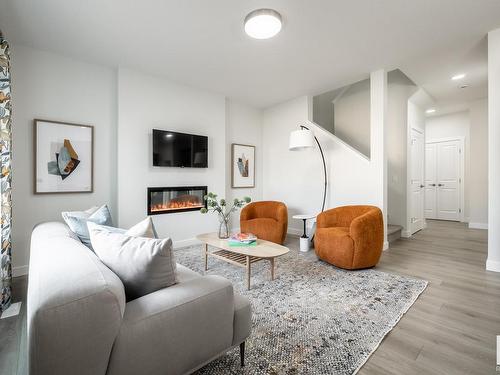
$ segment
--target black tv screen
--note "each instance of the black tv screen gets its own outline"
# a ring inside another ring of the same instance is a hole
[[[204,168],[208,168],[208,137],[196,135],[153,129],[153,166],[166,167],[181,167]]]

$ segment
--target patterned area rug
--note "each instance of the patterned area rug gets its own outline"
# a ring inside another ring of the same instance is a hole
[[[246,365],[242,369],[239,364],[239,349],[235,349],[201,369],[196,374],[260,374],[264,375],[293,374],[355,374],[378,346],[384,337],[396,324],[427,286],[427,281],[387,273],[375,270],[345,271],[320,261],[310,254],[305,256],[292,249],[289,254],[276,259],[277,279],[270,281],[269,261],[262,261],[252,265],[252,288],[249,292],[245,286],[245,269],[235,266],[214,258],[209,258],[209,274],[221,275],[232,281],[237,292],[248,297],[252,303],[253,317],[252,333],[246,344]],[[176,250],[176,261],[200,273],[204,272],[200,245]]]

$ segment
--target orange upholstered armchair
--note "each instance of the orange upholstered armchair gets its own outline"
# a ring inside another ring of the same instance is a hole
[[[286,205],[284,203],[275,201],[259,201],[247,205],[241,210],[240,219],[240,228],[241,232],[251,233],[255,234],[258,238],[281,244],[284,242],[286,236],[288,223],[288,214]]]
[[[352,270],[373,267],[378,263],[383,249],[384,230],[382,213],[379,208],[372,206],[345,206],[328,210],[317,216],[317,226],[314,243],[316,253],[319,258],[338,267]]]

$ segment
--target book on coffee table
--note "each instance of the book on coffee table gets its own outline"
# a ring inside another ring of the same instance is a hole
[[[250,233],[237,233],[232,235],[231,236],[228,240],[227,239],[229,246],[256,246],[257,244],[257,238],[254,234]]]

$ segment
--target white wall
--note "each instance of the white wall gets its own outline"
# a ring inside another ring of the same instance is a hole
[[[304,96],[267,109],[263,113],[262,144],[262,157],[265,162],[263,166],[263,199],[282,201],[288,206],[290,232],[301,233],[302,221],[292,219],[292,215],[307,213],[317,214],[321,209],[323,190],[323,175],[321,158],[317,149],[293,152],[288,150],[290,132],[307,123],[309,115],[308,98]]]
[[[365,155],[370,157],[370,78],[351,84],[349,87],[335,103],[334,108],[334,134],[339,138],[347,143]]]
[[[262,200],[263,180],[262,135],[262,110],[251,107],[247,105],[226,99],[226,182],[226,199],[231,200],[248,196],[254,201]],[[255,188],[231,188],[231,143],[245,144],[255,146]],[[235,212],[231,219],[231,228],[239,228],[239,212]]]
[[[264,184],[263,199],[278,200],[286,203],[289,211],[289,232],[302,234],[302,221],[291,219],[292,215],[302,213],[320,213],[323,193],[323,174],[320,154],[317,148],[304,151],[288,151],[289,133],[304,123],[313,130],[322,145],[327,163],[329,189],[328,187],[326,209],[340,205],[357,204],[371,204],[384,208],[387,200],[385,183],[386,159],[384,148],[384,130],[386,99],[384,98],[386,91],[385,72],[379,71],[371,86],[371,161],[341,140],[319,126],[308,122],[311,110],[310,105],[312,101],[306,97],[300,97],[265,110],[263,114],[263,157],[265,161],[263,178]]]
[[[202,185],[207,185],[209,190],[222,196],[226,190],[226,131],[225,127],[226,115],[224,96],[173,83],[165,79],[121,68],[118,74],[118,158],[117,162],[118,178],[118,202],[119,226],[127,228],[138,222],[146,216],[147,202],[147,187]],[[152,166],[152,142],[151,135],[154,128],[204,135],[209,137],[209,168],[168,168]],[[203,215],[196,211],[152,216],[159,235],[171,237],[177,247],[191,243],[196,234],[217,230],[217,220],[214,214]]]
[[[12,231],[14,276],[27,272],[29,257],[29,242],[32,229],[38,222],[50,220],[61,220],[61,211],[86,209],[93,205],[107,203],[116,218],[116,200],[114,192],[116,183],[116,72],[111,69],[16,45],[12,46],[13,141],[13,187],[12,191],[13,205],[13,226]],[[33,195],[33,122],[35,118],[93,125],[95,141],[94,154],[94,193],[37,195]]]
[[[464,156],[465,160],[464,171],[464,201],[465,199],[464,215],[465,221],[469,221],[470,213],[470,194],[471,172],[470,125],[470,118],[469,111],[464,111],[460,112],[439,116],[428,117],[425,124],[426,130],[426,141],[445,138],[456,137],[465,137],[465,152]],[[481,166],[475,166],[475,168],[481,168]]]
[[[483,99],[470,103],[470,164],[469,197],[469,227],[487,229],[488,225],[488,99]]]

